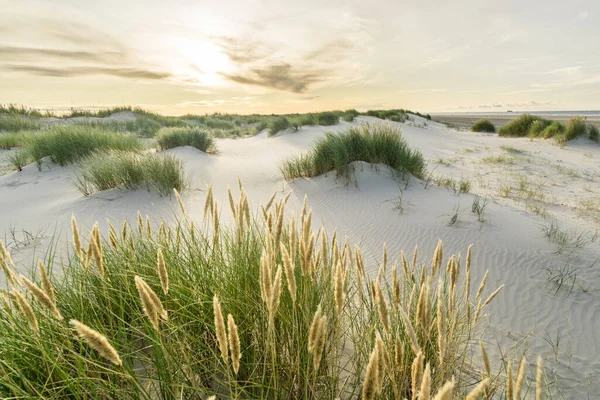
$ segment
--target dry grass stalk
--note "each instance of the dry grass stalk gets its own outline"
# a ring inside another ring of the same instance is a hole
[[[53,286],[49,278],[47,273],[46,268],[42,260],[38,260],[38,269],[40,274],[41,284],[42,288],[46,294],[55,305],[56,303],[56,298]]]
[[[486,377],[491,378],[491,369],[487,353],[485,349],[484,345],[482,341],[479,342],[485,369],[486,373]]]
[[[86,270],[89,266],[91,262],[93,255],[94,240],[89,240],[88,242],[88,246],[86,252],[86,257],[84,265],[84,267]]]
[[[6,311],[8,312],[8,314],[12,316],[13,314],[11,305],[7,298],[3,295],[5,294],[0,293],[0,299],[2,302]]]
[[[413,273],[416,268],[418,255],[418,245],[415,245],[415,248],[413,252],[413,256],[411,266]]]
[[[288,231],[288,241],[290,252],[289,250],[289,255],[292,263],[295,264],[297,249],[297,234],[295,218],[295,214],[292,212],[290,219]]]
[[[124,220],[121,231],[121,239],[124,243],[127,240],[128,236],[128,225],[127,220]]]
[[[467,395],[465,400],[474,400],[480,397],[486,390],[489,386],[490,379],[488,378],[487,378],[483,380]]]
[[[434,397],[433,400],[451,400],[452,398],[452,394],[454,387],[455,383],[454,378],[453,379],[445,383],[438,391]]]
[[[513,398],[513,389],[512,370],[510,360],[507,364],[506,381],[506,397],[504,397],[508,400],[512,400]]]
[[[216,294],[213,298],[214,321],[217,339],[222,358],[226,365],[228,362],[228,349],[227,336],[222,312],[220,303]]]
[[[152,230],[150,218],[147,214],[146,217],[146,233],[149,239],[152,239]]]
[[[544,389],[543,384],[543,363],[542,359],[539,355],[537,361],[536,382],[536,400],[542,400],[543,393]]]
[[[173,188],[173,191],[176,198],[181,211],[184,216],[186,216],[186,211],[181,197],[179,193],[176,188]]]
[[[423,370],[424,356],[421,351],[419,351],[413,361],[411,368],[412,397],[413,400],[416,400],[418,395],[423,374]]]
[[[371,353],[363,382],[362,395],[362,400],[370,400],[376,397],[377,391],[377,383],[379,380],[378,374],[379,370],[378,366],[379,364],[379,360],[378,347],[374,346],[373,350]]]
[[[309,329],[308,346],[308,351],[312,354],[319,332],[319,325],[321,321],[321,315],[322,313],[321,306],[320,303],[314,315]]]
[[[484,289],[486,284],[489,271],[490,270],[487,270],[483,277],[481,282],[478,288],[476,295],[476,299],[480,299],[481,297],[481,295]]]
[[[232,189],[228,188],[228,197],[230,208],[232,212],[234,219],[237,219],[237,211],[236,207],[231,190]]]
[[[496,289],[487,299],[482,305],[481,307],[483,308],[484,307],[488,304],[497,296],[499,292],[503,289],[504,285],[502,285]]]
[[[103,251],[101,245],[100,245],[95,233],[99,230],[96,224],[92,233],[92,237],[90,238],[91,248],[91,252],[97,269],[100,276],[104,278],[105,269],[104,271],[103,256]]]
[[[378,355],[378,361],[377,366],[378,370],[377,375],[376,390],[378,395],[381,395],[383,388],[383,381],[385,377],[386,366],[387,362],[386,357],[386,349],[385,344],[382,339],[379,331],[376,331],[375,345],[377,349]]]
[[[56,303],[39,287],[25,276],[21,275],[20,274],[20,278],[23,283],[36,300],[49,310],[53,315],[53,316],[59,320],[63,320],[62,316],[57,308]]]
[[[80,236],[76,219],[74,215],[72,215],[71,221],[72,225],[72,229],[73,243],[74,249],[79,259],[79,260],[83,262],[83,250]]]
[[[282,242],[280,246],[281,250],[282,258],[287,282],[288,290],[292,299],[293,304],[295,307],[296,299],[296,282],[294,270],[294,265],[287,250],[285,246],[284,246]]]
[[[136,287],[143,307],[144,312],[149,319],[152,325],[157,332],[159,328],[159,311],[156,304],[152,299],[148,291],[148,286],[139,276],[135,276],[134,280],[135,280]]]
[[[268,211],[272,205],[277,193],[277,191],[275,191],[270,198],[265,206],[265,210],[267,210]]]
[[[390,320],[389,313],[389,309],[386,301],[384,297],[380,282],[378,280],[375,286],[375,294],[376,292],[375,302],[378,307],[378,311],[380,320],[387,334],[391,336]]]
[[[11,257],[10,253],[8,251],[5,247],[2,241],[0,241],[0,265],[9,283],[13,288],[21,285],[14,271],[16,269]]]
[[[122,365],[122,362],[117,352],[104,335],[92,329],[86,325],[76,320],[73,319],[68,322],[77,330],[79,336],[91,347],[98,352],[100,356],[108,360],[118,366]]]
[[[30,327],[34,332],[39,333],[39,327],[38,322],[33,309],[30,304],[21,293],[13,289],[10,293],[13,299],[16,303],[20,312],[25,318],[27,320]]]
[[[418,399],[421,400],[430,400],[431,380],[431,372],[430,365],[431,364],[427,363],[421,382],[419,394]]]
[[[326,314],[320,317],[317,335],[313,344],[313,365],[315,370],[318,370],[323,353],[328,329],[328,320]]]
[[[213,189],[212,185],[208,185],[207,190],[207,196],[205,201],[204,210],[204,219],[205,221],[209,212],[210,212],[214,219],[214,206],[213,193]]]
[[[513,399],[516,400],[520,400],[521,398],[521,394],[522,384],[525,376],[526,362],[525,357],[522,357],[517,371],[516,373],[516,377],[513,389]]]
[[[278,310],[280,302],[281,291],[282,277],[282,269],[279,265],[271,286],[271,291],[268,300],[269,324],[272,329],[275,316]]]
[[[168,273],[164,259],[163,254],[161,249],[159,248],[157,252],[157,270],[158,274],[164,294],[168,294],[169,286],[169,280]]]
[[[342,263],[338,262],[337,267],[335,267],[334,276],[334,296],[336,307],[337,315],[341,318],[344,305],[345,301],[345,296],[346,294],[344,289],[346,277],[346,270]]]
[[[439,365],[443,367],[444,365],[446,346],[446,314],[444,308],[443,288],[443,284],[440,278],[440,282],[438,283],[437,302],[437,317],[436,315],[437,328],[438,338],[437,336],[438,343],[438,347]]]
[[[137,215],[138,231],[141,234],[143,232],[144,226],[143,218],[141,213],[138,209]]]
[[[240,343],[237,326],[232,315],[228,313],[228,332],[229,346],[233,369],[235,374],[237,374],[239,370],[241,356]]]

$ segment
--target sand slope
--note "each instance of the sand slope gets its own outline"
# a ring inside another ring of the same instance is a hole
[[[600,199],[600,146],[587,141],[573,143],[562,149],[551,141],[501,138],[490,135],[451,131],[439,124],[414,117],[413,121],[399,125],[409,143],[423,152],[435,174],[471,180],[471,193],[458,195],[452,191],[413,178],[408,184],[395,178],[387,167],[356,163],[353,183],[349,184],[332,173],[312,179],[286,183],[278,170],[281,160],[305,150],[328,130],[343,130],[347,122],[331,127],[308,127],[270,137],[263,134],[251,138],[217,140],[218,154],[212,156],[188,147],[171,150],[184,161],[192,187],[182,196],[190,217],[201,221],[206,185],[212,182],[218,202],[224,205],[223,215],[229,217],[226,201],[226,188],[236,189],[239,176],[256,210],[276,190],[282,195],[291,192],[290,209],[299,210],[306,193],[313,209],[315,225],[323,223],[330,234],[337,227],[339,237],[348,236],[353,243],[361,244],[372,273],[376,270],[384,241],[392,259],[399,257],[401,249],[410,253],[418,243],[422,262],[427,262],[438,240],[444,240],[446,254],[463,251],[473,242],[473,281],[478,283],[489,268],[488,291],[504,283],[506,287],[489,307],[485,333],[491,358],[499,361],[501,354],[515,361],[525,349],[532,368],[538,353],[545,358],[550,378],[559,378],[552,390],[562,392],[565,398],[579,398],[600,393],[600,306],[600,240],[592,242],[594,230],[600,227],[591,202],[583,212],[582,199]],[[152,217],[170,219],[177,213],[177,201],[144,191],[110,191],[84,197],[70,184],[71,168],[46,167],[41,171],[30,165],[21,173],[13,172],[0,177],[0,233],[15,255],[15,261],[24,270],[30,267],[35,248],[40,256],[56,234],[60,246],[69,235],[70,215],[75,214],[80,222],[89,228],[97,219],[106,230],[106,217],[118,223],[125,218],[135,220],[137,210]],[[557,250],[557,245],[545,239],[540,227],[550,223],[553,219],[566,232],[587,232],[582,247]],[[521,185],[522,177],[527,178],[528,191],[543,193],[547,216],[535,214],[524,200],[515,200],[517,189],[504,199],[500,193],[502,185]],[[479,222],[470,207],[476,194],[489,197],[484,223]],[[485,157],[514,157],[508,162],[485,162]],[[512,146],[525,152],[509,153],[499,146]],[[563,287],[550,278],[562,272]],[[379,121],[373,118],[362,117],[355,123]],[[449,225],[453,213],[458,213],[458,222]],[[400,194],[402,210],[397,207]]]

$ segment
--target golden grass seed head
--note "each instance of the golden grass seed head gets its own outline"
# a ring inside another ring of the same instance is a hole
[[[512,400],[513,398],[513,390],[512,369],[510,360],[507,364],[506,381],[506,399],[508,400]]]
[[[490,270],[487,270],[482,279],[482,281],[481,281],[476,294],[476,299],[479,299],[484,289],[486,284],[489,271]]]
[[[428,362],[426,366],[421,381],[420,388],[418,398],[420,400],[430,400],[431,382],[431,370],[430,365]]]
[[[489,386],[490,380],[489,378],[485,378],[467,395],[465,400],[474,400],[478,398],[483,394],[484,394],[487,389]]]
[[[415,354],[421,353],[421,351],[415,331],[411,322],[409,318],[402,308],[399,308],[399,310],[406,332],[409,337],[412,349]]]
[[[375,345],[377,349],[378,355],[378,361],[377,366],[378,370],[377,375],[376,390],[379,395],[382,393],[383,385],[383,381],[385,376],[386,366],[386,353],[385,344],[378,331],[376,331]]]
[[[294,270],[294,265],[286,248],[282,242],[280,245],[282,257],[283,264],[287,282],[288,290],[292,299],[294,306],[296,302],[296,282]]]
[[[433,400],[450,400],[453,398],[452,395],[453,390],[455,385],[455,381],[453,377],[452,380],[446,382],[438,391],[434,397]]]
[[[320,317],[318,329],[318,333],[315,340],[313,350],[313,365],[316,371],[318,370],[323,353],[328,330],[328,320],[326,314]]]
[[[104,271],[103,254],[102,247],[98,245],[98,242],[95,238],[90,240],[91,246],[91,252],[97,269],[100,276],[104,278],[105,269]]]
[[[439,361],[440,366],[444,365],[446,345],[446,314],[444,308],[443,285],[441,278],[438,284],[437,301],[437,314],[436,318],[437,326],[438,351]]]
[[[202,218],[206,219],[209,212],[211,212],[213,216],[214,217],[213,190],[212,185],[208,185],[207,188],[207,196],[205,201],[204,210],[204,217]]]
[[[169,279],[165,261],[163,255],[162,250],[159,248],[157,252],[157,270],[158,274],[164,294],[168,294],[169,286]]]
[[[72,215],[71,221],[72,225],[72,229],[73,243],[74,249],[79,259],[79,260],[83,261],[83,250],[80,236],[76,219],[74,215]]]
[[[180,194],[176,188],[173,188],[173,192],[176,198],[181,211],[184,216],[186,215],[186,211],[181,197]]]
[[[228,345],[227,338],[223,316],[220,303],[217,295],[214,295],[213,300],[214,322],[217,340],[223,361],[227,364],[228,362]]]
[[[10,293],[13,299],[16,303],[20,312],[27,321],[30,327],[35,333],[39,333],[39,327],[38,322],[33,309],[30,304],[21,293],[13,289]]]
[[[141,234],[143,232],[144,226],[143,218],[141,213],[138,209],[137,214],[138,232]]]
[[[417,398],[420,388],[420,384],[422,380],[423,370],[424,357],[421,351],[419,351],[413,361],[411,368],[411,375],[412,395],[412,399],[414,400]]]
[[[228,313],[228,332],[229,346],[232,364],[233,369],[235,374],[237,374],[239,370],[240,364],[241,354],[240,343],[237,326],[232,315]]]
[[[516,373],[516,377],[513,389],[513,399],[520,400],[521,398],[521,393],[522,385],[525,375],[526,364],[526,360],[525,357],[522,357],[517,371]]]
[[[105,336],[82,323],[73,319],[68,322],[76,329],[80,338],[81,338],[91,347],[98,352],[100,356],[108,360],[118,366],[122,365],[122,362],[117,352]]]
[[[280,265],[279,265],[272,284],[271,288],[271,295],[269,299],[269,320],[272,326],[274,319],[275,315],[278,310],[280,302],[281,291],[282,281],[282,269]]]
[[[13,314],[11,305],[9,301],[5,296],[4,294],[0,293],[0,299],[2,302],[6,311],[8,312],[8,314],[12,316]]]
[[[159,327],[159,311],[155,303],[150,296],[147,289],[149,288],[145,282],[138,276],[134,276],[135,283],[142,305],[144,312],[150,321],[155,330],[158,331]]]
[[[16,287],[20,286],[20,284],[18,280],[16,275],[8,262],[4,261],[5,262],[0,263],[0,265],[7,279],[7,280],[11,287]]]
[[[316,340],[319,333],[319,325],[321,321],[321,305],[320,303],[314,315],[309,329],[308,344],[308,350],[311,354],[313,352]]]
[[[486,373],[486,377],[491,378],[491,370],[489,361],[488,356],[483,343],[482,341],[479,341],[481,351],[484,364],[484,366]]]
[[[230,206],[231,211],[234,218],[235,220],[237,217],[237,212],[235,204],[232,193],[230,188],[228,188],[228,198]]]
[[[63,320],[62,316],[57,308],[56,303],[39,287],[25,276],[21,275],[20,274],[20,278],[24,285],[29,291],[35,299],[50,311],[57,320]]]
[[[481,306],[482,308],[484,307],[488,304],[497,296],[499,292],[503,289],[504,285],[502,285],[496,289]]]
[[[537,362],[536,379],[536,400],[542,400],[544,390],[543,377],[543,362],[541,356],[538,356]]]
[[[375,345],[374,348],[370,356],[365,375],[363,382],[362,395],[362,400],[370,400],[374,399],[377,393],[377,383],[379,379],[377,375],[379,370],[378,367],[379,363],[378,356],[379,358],[378,349]]]
[[[47,273],[46,268],[44,264],[41,259],[38,262],[38,269],[40,274],[41,284],[42,288],[46,294],[55,305],[56,303],[56,298],[53,285],[52,284]]]

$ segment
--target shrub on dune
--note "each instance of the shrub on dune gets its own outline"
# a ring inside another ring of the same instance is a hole
[[[374,164],[385,164],[402,175],[409,173],[421,179],[425,173],[425,163],[421,153],[410,148],[402,136],[400,130],[389,125],[381,124],[374,124],[348,128],[345,132],[337,134],[328,133],[316,143],[312,151],[299,157],[286,160],[281,168],[285,180],[291,180],[301,177],[313,177],[335,170],[338,174],[350,179],[350,163],[357,161],[363,161]]]
[[[289,120],[285,117],[277,117],[274,119],[269,123],[270,135],[274,135],[281,131],[288,129],[291,125]]]
[[[543,136],[543,133],[546,128],[552,124],[552,122],[548,120],[546,120],[538,119],[533,122],[530,127],[528,132],[528,136],[533,137],[539,137]]]
[[[471,248],[464,259],[445,256],[440,242],[433,257],[414,252],[410,261],[402,254],[401,267],[388,265],[385,251],[377,280],[369,279],[360,248],[328,236],[324,230],[312,231],[312,211],[304,208],[298,220],[285,218],[285,198],[263,208],[263,218],[253,218],[244,192],[230,205],[236,223],[228,228],[218,220],[225,211],[216,204],[209,189],[204,223],[194,223],[185,216],[171,226],[140,219],[136,227],[125,222],[120,233],[110,226],[107,240],[102,240],[96,224],[88,241],[92,256],[86,257],[81,240],[75,241],[76,253],[60,266],[56,257],[52,270],[62,269],[60,279],[47,275],[44,264],[27,287],[40,295],[30,305],[18,291],[0,303],[0,364],[8,367],[0,375],[0,395],[4,398],[98,398],[139,398],[144,399],[205,398],[216,395],[221,398],[255,399],[376,398],[459,398],[468,393],[478,372],[468,362],[489,302],[500,292],[486,289],[484,281],[471,284]],[[487,367],[476,390],[485,389],[491,398],[498,383]],[[515,384],[510,387],[520,392],[523,367]],[[32,310],[29,314],[12,310],[18,300],[19,310]],[[79,237],[77,223],[73,219],[74,237]]]
[[[0,132],[4,131],[9,132],[15,132],[27,130],[35,130],[40,129],[40,122],[38,118],[36,118],[20,114],[0,114]]]
[[[334,112],[321,112],[323,113],[318,113],[316,117],[317,120],[317,124],[323,126],[327,126],[336,125],[339,121],[339,116]]]
[[[49,157],[55,162],[62,166],[76,161],[97,151],[108,150],[124,150],[128,151],[141,149],[141,145],[136,136],[124,134],[86,125],[72,125],[70,126],[55,126],[47,130],[27,136],[24,146],[34,160],[39,163],[42,158]]]
[[[481,119],[475,123],[472,127],[472,131],[475,132],[482,132],[493,133],[497,130],[496,129],[493,123],[487,119]]]
[[[572,140],[579,137],[587,136],[587,127],[585,121],[581,118],[571,118],[567,123],[566,128],[563,134],[563,140],[567,141]]]
[[[164,128],[160,130],[156,137],[156,138],[161,149],[164,150],[184,146],[191,146],[205,152],[209,151],[213,146],[213,140],[207,131],[201,128],[195,127],[185,127],[181,128]]]
[[[541,132],[540,136],[546,139],[554,137],[558,137],[562,136],[565,130],[565,126],[559,122],[555,121],[549,125]]]
[[[141,155],[130,152],[118,151],[95,153],[81,161],[80,165],[81,169],[74,177],[74,184],[85,196],[95,192],[113,189],[134,189],[144,186],[148,189],[153,189],[162,195],[169,195],[174,188],[181,192],[185,187],[185,179],[182,162],[173,155],[145,154]]]
[[[589,139],[598,142],[600,142],[600,132],[597,126],[590,124],[588,127],[588,133]]]
[[[524,114],[511,121],[499,129],[499,136],[516,137],[524,137],[528,135],[531,126],[535,121],[542,120],[540,117],[534,116],[528,114]]]

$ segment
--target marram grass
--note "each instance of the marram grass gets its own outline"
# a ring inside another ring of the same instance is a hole
[[[385,164],[401,175],[411,174],[419,178],[424,178],[426,171],[425,162],[421,153],[409,147],[398,128],[387,124],[365,124],[357,127],[352,126],[342,133],[327,133],[325,137],[318,140],[311,151],[294,158],[286,160],[280,168],[286,180],[292,180],[303,177],[314,177],[336,169],[337,174],[349,179],[351,174],[351,162],[362,161],[374,164]]]
[[[324,398],[435,399],[476,398],[482,392],[492,396],[502,394],[504,383],[486,373],[477,374],[470,362],[471,347],[479,344],[478,329],[483,307],[494,297],[482,282],[476,296],[468,301],[458,275],[470,272],[456,255],[444,260],[441,242],[431,260],[414,252],[411,263],[403,254],[400,263],[389,268],[387,259],[374,280],[367,277],[360,249],[321,230],[312,231],[312,212],[305,206],[292,225],[284,216],[286,198],[272,200],[260,218],[245,219],[248,199],[241,188],[239,199],[232,209],[236,212],[235,227],[226,227],[218,219],[229,207],[218,207],[210,189],[203,224],[184,217],[169,226],[157,221],[146,225],[140,215],[139,229],[128,224],[108,241],[101,238],[95,227],[88,238],[78,235],[81,242],[64,264],[48,259],[49,271],[62,269],[61,277],[30,275],[26,286],[43,291],[64,319],[55,318],[47,300],[30,302],[25,288],[14,282],[9,296],[2,295],[0,310],[0,397],[61,399],[124,398],[161,399],[199,398],[272,399]],[[78,248],[89,248],[102,256],[103,271],[87,265]],[[509,389],[518,394],[524,381],[525,369],[521,367]],[[5,272],[14,270],[9,253],[2,248],[0,261]],[[160,274],[168,273],[168,291]],[[540,366],[535,379],[542,382]]]

